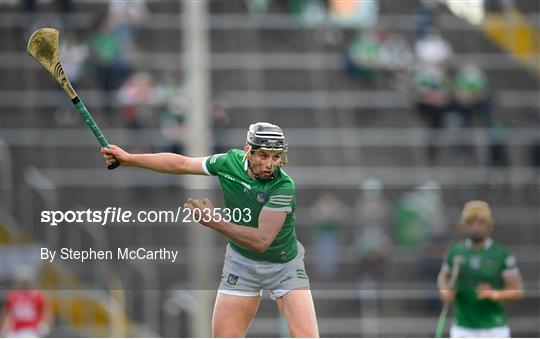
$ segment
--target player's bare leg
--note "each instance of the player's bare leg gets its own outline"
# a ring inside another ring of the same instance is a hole
[[[310,289],[297,289],[289,292],[282,297],[276,300],[278,306],[281,312],[287,321],[289,332],[292,337],[319,337],[319,332],[317,323],[315,310]]]
[[[212,333],[213,337],[244,337],[257,311],[261,297],[259,296],[248,297],[228,295],[223,293],[218,292],[214,308],[212,324]]]

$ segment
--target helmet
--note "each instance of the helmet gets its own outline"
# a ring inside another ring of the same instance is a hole
[[[250,125],[247,134],[246,142],[251,148],[250,152],[253,153],[256,149],[271,150],[269,151],[279,150],[283,151],[282,161],[282,165],[286,164],[287,160],[286,152],[287,154],[288,145],[285,141],[285,138],[281,128],[276,125],[264,122],[259,122]]]

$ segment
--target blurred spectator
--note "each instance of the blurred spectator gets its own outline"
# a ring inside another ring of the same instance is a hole
[[[529,147],[529,152],[532,165],[536,168],[536,175],[540,180],[540,134],[538,131],[540,131],[540,106],[537,113],[531,118],[530,117],[530,122],[529,126],[537,131],[535,136],[531,139]]]
[[[56,3],[58,8],[60,12],[64,13],[68,13],[72,11],[72,1],[70,0],[56,0]],[[36,11],[36,0],[23,0],[23,7],[26,12],[32,13]]]
[[[231,122],[230,116],[228,114],[226,108],[226,104],[224,99],[219,98],[212,103],[213,134],[214,136],[213,141],[214,145],[213,149],[214,149],[213,153],[217,154],[226,152],[229,148],[228,147],[229,141],[227,140],[226,129],[230,126]]]
[[[52,26],[59,28],[65,27],[69,27],[70,22],[69,21],[69,14],[73,12],[73,7],[72,0],[56,0],[56,6],[60,15],[60,23],[53,24]],[[24,11],[29,14],[33,14],[36,13],[36,0],[22,0],[23,8]],[[35,23],[32,27],[32,32],[39,27],[44,27],[51,26],[51,23],[44,26],[42,25],[43,23],[39,24]]]
[[[392,242],[389,235],[391,226],[390,213],[390,203],[384,198],[383,191],[383,186],[381,182],[375,179],[367,179],[362,183],[359,198],[355,205],[355,226],[354,245],[359,265],[358,270],[362,276],[367,275],[376,280],[380,279],[382,275],[385,263],[391,250]]]
[[[268,9],[269,4],[269,0],[245,0],[245,3],[249,13],[255,14],[258,13],[266,13]]]
[[[33,273],[30,268],[23,266],[18,268],[16,275],[16,279],[17,287],[7,292],[4,304],[0,318],[0,333],[3,337],[34,338],[47,335],[53,323],[53,311],[46,296],[42,291],[32,288],[33,277]]]
[[[140,128],[148,125],[149,121],[152,117],[152,106],[160,103],[163,98],[163,92],[155,83],[150,73],[140,71],[133,74],[130,78],[126,80],[117,93],[118,97],[118,101],[122,107],[122,114],[124,121],[129,128]]]
[[[506,142],[506,136],[508,133],[508,129],[503,123],[494,123],[488,130],[488,138],[489,142],[488,149],[488,160],[487,164],[490,168],[489,175],[489,181],[493,184],[508,183],[510,179],[510,172],[503,170],[510,166],[510,164]]]
[[[86,43],[77,41],[76,35],[72,32],[68,32],[65,38],[61,40],[60,51],[62,58],[62,65],[65,72],[69,77],[70,81],[74,85],[78,83],[84,64],[89,55],[89,47]]]
[[[508,133],[508,128],[504,124],[500,123],[494,123],[489,129],[489,158],[488,165],[495,167],[508,167],[510,164],[508,153],[506,145],[506,136]]]
[[[478,115],[485,128],[491,126],[491,107],[490,96],[487,77],[484,73],[478,66],[471,64],[465,64],[456,74],[454,80],[454,98],[456,102],[456,108],[460,114],[463,123],[463,127],[469,128],[473,126],[474,115]]]
[[[160,124],[161,131],[164,138],[165,144],[164,151],[181,154],[183,152],[185,132],[184,126],[185,118],[188,106],[188,98],[183,86],[181,75],[177,72],[168,72],[165,77],[164,82],[162,87],[165,98],[165,104],[161,111]]]
[[[298,24],[302,26],[312,27],[321,25],[325,24],[327,13],[326,2],[323,0],[290,0],[290,10],[291,14],[295,19]]]
[[[125,25],[136,26],[141,24],[149,14],[148,11],[147,5],[145,0],[138,0],[134,1],[117,1],[109,2],[108,14],[109,18],[114,21],[116,25]]]
[[[316,248],[315,255],[315,269],[320,276],[327,279],[333,277],[337,271],[340,255],[341,241],[341,231],[345,215],[345,211],[343,203],[334,194],[328,193],[321,196],[310,209],[310,214],[314,224],[315,229],[314,238],[314,243]]]
[[[397,33],[389,33],[383,40],[381,46],[380,44],[378,59],[388,85],[395,88],[400,89],[402,85],[404,86],[408,79],[408,77],[413,68],[414,62],[414,55],[411,47],[402,35]]]
[[[415,77],[416,99],[416,108],[421,118],[429,129],[427,132],[428,136],[428,142],[427,155],[431,163],[435,163],[437,156],[437,138],[440,131],[444,126],[444,120],[446,114],[450,108],[451,102],[450,83],[445,73],[439,69],[431,66],[420,66]]]
[[[89,53],[89,48],[86,43],[78,42],[76,36],[73,32],[69,32],[65,38],[61,42],[60,47],[64,72],[68,75],[73,87],[78,88],[78,83],[84,68],[84,64],[88,57]],[[73,112],[72,104],[63,97],[59,106],[61,107],[55,114],[55,118],[59,124],[73,124],[79,120],[77,116]]]
[[[429,0],[419,0],[417,5],[416,12],[416,38],[419,39],[424,38],[430,30],[431,31],[435,27],[436,23],[436,18],[439,7],[439,3],[437,1]]]
[[[347,73],[353,76],[358,76],[365,79],[372,79],[374,78],[379,67],[379,50],[380,46],[378,37],[376,32],[372,31],[365,31],[358,34],[348,47],[346,54],[346,63],[345,65]]]
[[[395,215],[394,228],[396,244],[404,248],[419,249],[430,242],[447,236],[449,223],[440,187],[436,182],[429,181],[419,186],[415,187],[413,191],[406,193],[399,201],[395,210]]]
[[[97,77],[101,85],[104,97],[104,111],[110,120],[112,112],[112,92],[118,89],[131,72],[132,67],[125,55],[130,53],[124,50],[128,48],[116,34],[110,21],[106,20],[92,39],[91,49],[96,65]]]
[[[343,35],[340,29],[330,19],[330,15],[328,9],[328,0],[290,0],[289,5],[289,10],[297,25],[301,27],[308,27],[315,42],[324,45],[328,45],[335,46],[340,44],[343,38]]]
[[[346,1],[340,0],[327,0],[330,19],[332,23],[340,27],[362,29],[374,27],[376,25],[378,17],[379,5],[378,0],[350,0]]]
[[[453,56],[453,51],[451,46],[435,29],[431,29],[425,36],[417,40],[415,46],[415,51],[419,64],[431,66],[443,69],[446,69]]]
[[[394,228],[396,244],[402,248],[416,251],[418,280],[425,281],[436,278],[440,264],[440,255],[444,254],[445,247],[450,234],[448,218],[440,187],[436,182],[429,181],[419,186],[415,187],[413,191],[407,193],[401,198],[396,206]],[[429,299],[425,303],[426,310],[435,311],[440,306],[437,300]]]
[[[148,15],[148,9],[145,0],[138,0],[134,1],[109,1],[108,20],[117,37],[123,44],[128,43],[132,43],[134,39],[133,34],[134,36],[133,30],[142,24]]]
[[[454,107],[460,116],[462,128],[467,130],[466,135],[464,134],[461,139],[465,141],[461,148],[471,155],[474,141],[469,131],[473,126],[474,118],[478,117],[482,124],[481,127],[489,128],[492,124],[491,111],[491,100],[489,91],[487,78],[482,70],[474,64],[469,63],[462,66],[456,74],[453,83],[453,87]]]

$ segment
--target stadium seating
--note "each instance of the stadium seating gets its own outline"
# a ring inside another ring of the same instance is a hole
[[[343,72],[344,43],[354,35],[349,29],[344,31],[345,41],[332,45],[317,43],[312,30],[298,27],[283,6],[272,3],[268,14],[256,18],[247,13],[241,0],[210,4],[211,82],[213,98],[223,98],[230,121],[225,130],[227,147],[242,146],[248,122],[264,120],[281,125],[291,140],[287,172],[297,180],[298,194],[297,234],[306,247],[308,272],[314,271],[312,229],[307,211],[317,196],[332,189],[347,205],[348,221],[344,227],[339,272],[332,283],[311,275],[322,336],[432,336],[440,307],[435,286],[436,272],[420,270],[423,250],[392,249],[382,281],[356,280],[359,268],[350,257],[354,224],[353,204],[362,181],[373,176],[384,182],[385,194],[394,205],[405,192],[431,179],[440,183],[452,226],[464,202],[474,198],[486,199],[493,207],[496,223],[494,236],[515,252],[525,281],[526,299],[508,307],[514,337],[538,336],[540,313],[538,283],[540,276],[537,248],[540,242],[538,206],[540,202],[538,169],[532,167],[527,149],[539,131],[529,121],[538,111],[539,76],[501,49],[483,31],[444,11],[441,32],[452,45],[457,62],[471,60],[483,63],[496,99],[494,117],[509,127],[506,139],[511,165],[500,169],[486,165],[486,129],[475,129],[479,161],[461,157],[454,151],[460,136],[452,128],[441,132],[440,158],[435,166],[425,157],[425,129],[415,113],[409,93],[388,86],[384,82],[353,79]],[[4,6],[0,15],[3,43],[0,49],[2,80],[0,85],[2,138],[9,147],[10,159],[3,152],[2,162],[10,161],[12,183],[12,213],[24,229],[43,242],[49,232],[38,222],[40,209],[103,207],[119,202],[134,209],[176,208],[191,192],[184,190],[185,179],[127,169],[106,172],[95,141],[79,121],[62,124],[55,117],[67,99],[54,82],[23,51],[32,24],[54,24],[58,18],[41,14],[55,11],[52,3],[40,3],[37,21],[22,12],[16,5]],[[181,311],[176,332],[165,326],[170,316],[165,307],[178,290],[189,289],[190,243],[186,225],[164,224],[113,225],[92,233],[93,225],[63,225],[56,245],[79,244],[108,247],[143,246],[178,248],[185,253],[177,264],[161,263],[151,266],[107,264],[108,269],[116,272],[126,291],[126,309],[130,319],[140,326],[141,333],[190,337],[189,309]],[[162,73],[180,69],[182,60],[181,7],[175,2],[151,2],[150,15],[135,31],[135,40],[142,53],[134,68],[148,70],[158,79]],[[122,119],[118,102],[113,103],[115,115],[108,117],[103,110],[103,94],[99,89],[94,70],[90,67],[78,84],[79,93],[111,141],[132,150],[159,151],[164,143],[160,128],[160,106],[144,107],[149,117],[141,129],[128,129]],[[381,0],[381,28],[401,32],[410,43],[414,40],[413,6],[405,1]],[[108,10],[104,3],[75,1],[70,29],[82,40],[90,39],[99,18]],[[259,337],[284,334],[275,303],[265,299],[248,335]],[[75,266],[69,268],[87,286],[106,286],[100,265]],[[222,258],[216,256],[207,268],[215,271],[216,280],[203,288],[215,289]],[[92,304],[103,311],[99,303],[72,299],[73,315]],[[216,252],[222,253],[226,241],[215,236]],[[92,335],[103,335],[93,323]],[[82,319],[72,327],[80,331]]]

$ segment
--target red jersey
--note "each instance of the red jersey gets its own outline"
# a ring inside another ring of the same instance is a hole
[[[25,329],[31,329],[37,331],[40,323],[43,319],[45,307],[45,296],[41,291],[33,290],[11,290],[6,297],[6,306],[9,324],[8,327],[8,331],[17,331]]]

